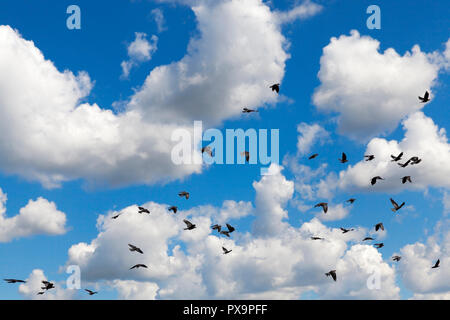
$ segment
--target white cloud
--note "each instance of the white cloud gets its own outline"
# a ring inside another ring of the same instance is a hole
[[[29,200],[26,206],[20,209],[19,214],[9,218],[5,214],[6,210],[5,206],[7,199],[7,197],[0,188],[0,242],[8,242],[14,239],[24,237],[29,237],[35,235],[60,235],[66,233],[66,215],[62,212],[58,210],[54,202],[50,202],[45,199],[40,197],[35,200]]]
[[[391,47],[380,54],[379,50],[380,42],[367,36],[360,36],[358,32],[353,30],[350,36],[343,35],[338,38],[331,38],[330,44],[323,49],[318,76],[322,84],[316,89],[312,100],[320,111],[338,113],[338,129],[340,133],[359,140],[365,140],[381,133],[389,133],[397,127],[399,121],[408,115],[423,108],[425,104],[419,103],[418,96],[423,94],[426,90],[430,91],[433,99],[431,88],[435,83],[440,66],[429,59],[428,55],[420,50],[419,46],[415,45],[410,52],[406,52],[402,57]]]
[[[40,288],[43,286],[42,281],[48,281],[48,280],[43,271],[39,269],[34,269],[28,278],[26,283],[20,285],[18,290],[21,295],[26,299],[39,300],[66,300],[75,299],[78,290],[70,289],[64,289],[59,283],[49,280],[55,284],[55,288],[48,290],[42,295],[39,295],[36,293],[44,291]]]
[[[163,11],[159,8],[156,8],[151,11],[151,14],[157,26],[158,32],[160,33],[166,30],[167,30],[167,28],[165,24],[165,19]]]
[[[125,281],[119,280],[115,280],[112,285],[118,292],[118,298],[124,300],[154,300],[156,296],[158,289],[159,289],[157,284],[150,282],[140,282],[131,280]]]
[[[444,191],[443,198],[444,214],[446,215],[450,213],[450,194],[446,191]]]
[[[323,8],[322,6],[307,0],[299,5],[297,5],[288,11],[280,12],[276,12],[277,17],[280,23],[287,23],[292,22],[299,19],[304,19],[315,15],[319,13]]]
[[[310,125],[306,123],[301,123],[297,126],[297,130],[299,134],[297,144],[297,151],[299,155],[304,155],[310,152],[311,148],[312,147],[318,144],[323,144],[324,141],[329,137],[329,133],[323,128],[319,124],[314,124]]]
[[[122,71],[122,77],[128,78],[131,68],[137,66],[141,63],[151,60],[152,56],[157,50],[158,37],[152,34],[150,41],[147,40],[147,35],[144,33],[135,32],[135,40],[129,44],[127,48],[128,56],[130,59],[121,63]]]

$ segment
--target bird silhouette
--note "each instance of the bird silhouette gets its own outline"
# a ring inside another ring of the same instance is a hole
[[[317,157],[318,155],[318,153],[314,153],[316,154],[312,154],[311,157],[310,155],[308,159],[311,160]]]
[[[150,214],[150,211],[147,209],[143,207],[138,207],[139,211],[137,212],[141,214],[144,213]]]
[[[411,157],[408,161],[412,164],[410,165],[414,165],[419,163],[423,160],[419,158],[420,157],[415,156],[413,157]]]
[[[17,279],[4,279],[5,282],[6,280],[6,282],[11,284],[18,283],[26,283],[26,281]]]
[[[401,256],[396,256],[398,255],[394,256],[393,255],[392,260],[397,262],[401,260]]]
[[[221,225],[216,224],[211,227],[213,228],[211,229],[216,230],[220,233],[221,231],[221,227],[222,229]]]
[[[223,253],[226,254],[230,253],[232,250],[229,250],[224,247],[222,247]]]
[[[432,268],[438,268],[440,265],[440,260],[438,259],[435,264]]]
[[[128,270],[134,269],[137,268],[135,269],[144,268],[149,268],[144,264],[137,264],[133,266]]]
[[[209,146],[205,146],[207,147],[203,147],[201,151],[203,153],[201,154],[206,153],[211,157],[213,157],[213,153],[211,147]]]
[[[366,237],[361,241],[365,241],[374,240],[374,238],[370,237]]]
[[[134,251],[139,253],[142,254],[143,254],[143,251],[139,248],[138,247],[131,244],[128,244],[129,248],[130,251],[133,252],[134,252]]]
[[[385,230],[384,227],[383,223],[379,223],[375,225],[375,231],[378,231],[380,228],[383,232]]]
[[[87,291],[90,296],[99,293],[88,289],[85,289],[86,293]]]
[[[375,185],[378,179],[379,180],[384,180],[382,177],[378,176],[374,177],[371,179],[371,185]]]
[[[236,230],[235,229],[235,228],[229,224],[227,222],[226,225],[227,227],[229,232],[231,233]]]
[[[345,201],[349,203],[352,204],[357,200],[355,198],[351,198]]]
[[[337,159],[342,163],[344,163],[348,162],[347,157],[345,153],[342,153],[342,154],[341,158]]]
[[[421,103],[425,103],[431,100],[429,98],[429,93],[430,92],[426,91],[423,97],[418,96],[419,99]]]
[[[168,210],[173,212],[175,215],[177,213],[178,207],[176,206],[172,206],[168,208]]]
[[[117,219],[121,214],[120,213],[114,216],[112,216],[112,219]]]
[[[397,156],[391,155],[392,160],[390,161],[395,162],[396,162],[400,160],[401,160],[402,156],[403,156],[403,152],[402,152]]]
[[[44,285],[45,286],[40,288],[44,290],[49,290],[55,288],[54,284],[48,281],[42,281],[42,282]]]
[[[246,161],[249,162],[250,154],[248,151],[243,151],[242,153],[241,151],[241,156],[245,156]]]
[[[395,207],[390,209],[394,212],[395,212],[401,209],[405,204],[405,202],[404,202],[400,205],[397,204],[396,201],[391,198],[390,199],[390,200],[392,204]]]
[[[322,207],[324,213],[327,213],[328,209],[328,204],[324,202],[323,202],[316,204],[314,207],[314,208],[318,207]]]
[[[177,194],[181,197],[185,197],[185,199],[189,199],[190,195],[189,192],[183,191],[182,191]]]
[[[381,248],[385,245],[382,243],[377,243],[373,245],[377,248]]]
[[[324,238],[312,236],[311,239],[312,240],[324,240]]]
[[[350,232],[350,231],[354,231],[353,227],[352,229],[346,229],[342,227],[339,229],[343,231],[341,232],[344,233],[344,234]]]
[[[274,84],[269,87],[270,89],[271,87],[272,91],[276,91],[278,95],[280,88],[279,89],[280,84],[278,83],[276,84]]]
[[[329,276],[331,276],[335,282],[336,280],[337,282],[336,270],[332,270],[327,273],[324,274],[328,277]]]
[[[364,157],[367,159],[364,161],[371,161],[376,158],[375,157],[374,155],[373,155],[365,155]]]
[[[411,161],[411,159],[408,160],[404,163],[400,163],[399,161],[398,165],[403,168],[407,167],[410,163]]]
[[[405,176],[401,178],[402,182],[402,184],[405,184],[407,182],[412,183],[411,176]]]
[[[242,113],[247,113],[258,112],[257,110],[251,109],[244,107]]]
[[[223,230],[219,232],[219,233],[224,235],[228,237],[230,237],[230,231]]]
[[[186,225],[187,227],[183,229],[186,230],[192,230],[197,227],[196,226],[196,225],[191,223],[191,222],[185,219],[183,221]]]

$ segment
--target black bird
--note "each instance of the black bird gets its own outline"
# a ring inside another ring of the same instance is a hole
[[[383,223],[379,223],[375,225],[375,231],[378,231],[380,228],[383,232],[384,231],[384,227]]]
[[[228,231],[222,230],[224,231],[220,231],[220,234],[227,235],[225,236],[230,237],[230,231]]]
[[[191,230],[197,227],[196,226],[196,225],[191,223],[191,222],[185,219],[183,220],[187,227],[188,228],[183,229],[186,230]]]
[[[279,88],[280,84],[279,83],[275,84],[274,84],[269,87],[273,90],[271,91],[277,91],[275,92],[279,93]]]
[[[401,209],[405,204],[405,202],[404,202],[400,205],[398,205],[391,197],[390,200],[392,204],[395,207],[390,209],[394,212],[395,212]]]
[[[150,211],[147,209],[143,207],[138,207],[139,211],[137,212],[141,214],[144,213],[150,214]]]
[[[112,219],[117,219],[121,214],[120,213],[112,217]]]
[[[413,157],[412,156],[409,160],[411,163],[411,165],[417,164],[421,162],[423,160],[421,159],[416,156]]]
[[[173,211],[174,214],[176,214],[178,209],[178,207],[176,206],[172,206],[168,208],[169,211]]]
[[[390,161],[395,162],[396,162],[400,160],[401,160],[402,156],[403,156],[403,152],[402,152],[397,156],[391,155],[392,160]]]
[[[229,224],[227,222],[226,225],[227,227],[229,232],[231,233],[236,230],[235,229],[235,228]]]
[[[207,147],[203,147],[201,151],[202,153],[202,154],[206,152],[210,157],[213,157],[213,153],[211,147],[209,146],[205,146]]]
[[[222,247],[224,254],[227,254],[231,252],[233,250],[229,250],[224,247]]]
[[[351,204],[352,204],[357,200],[353,198],[351,198],[345,201]]]
[[[128,244],[129,248],[129,250],[133,252],[134,251],[139,252],[137,253],[143,254],[143,251],[139,248],[131,244]]]
[[[177,194],[181,197],[185,197],[185,199],[189,199],[190,195],[189,192],[183,191],[182,191]]]
[[[241,156],[245,156],[246,161],[249,162],[250,154],[248,151],[243,151],[242,153],[241,151]]]
[[[258,112],[257,110],[251,109],[244,107],[242,113],[245,113]]]
[[[347,157],[345,153],[342,153],[342,157],[338,159],[341,163],[345,163],[348,162]]]
[[[7,281],[5,282],[13,284],[16,283],[25,283],[27,282],[23,280],[13,279],[4,279],[4,281]]]
[[[374,238],[370,237],[365,237],[362,241],[374,240]]]
[[[37,295],[42,295],[46,292],[43,291],[42,292],[38,292]]]
[[[48,281],[42,281],[42,282],[44,285],[45,286],[40,288],[44,290],[49,290],[53,288],[55,288],[54,284]]]
[[[130,268],[130,270],[136,268],[136,269],[141,268],[149,268],[144,264],[137,264],[133,266]]]
[[[336,271],[337,270],[332,270],[327,273],[324,274],[328,277],[329,276],[331,276],[335,282],[337,280]]]
[[[418,97],[421,102],[421,103],[425,103],[431,100],[429,98],[429,93],[430,92],[426,91],[423,97],[418,96],[420,97]]]
[[[222,229],[221,225],[216,224],[211,227],[213,228],[211,229],[216,230],[220,233],[221,231],[221,227]]]
[[[377,248],[381,248],[385,245],[382,243],[377,243],[373,245]]]
[[[401,178],[402,182],[402,184],[405,184],[407,182],[412,183],[411,176],[405,176]]]
[[[318,153],[314,153],[316,154],[312,154],[308,159],[310,160],[316,158],[318,155]]]
[[[384,180],[382,177],[378,176],[374,177],[371,179],[371,185],[375,185],[378,179],[379,180]]]
[[[88,289],[85,289],[86,293],[87,291],[90,296],[99,293]]]
[[[311,236],[311,240],[324,240],[324,238],[318,237],[313,236],[312,238]]]
[[[401,260],[401,256],[393,256],[392,259],[393,261],[397,261],[397,262]]]
[[[344,234],[351,231],[354,231],[353,227],[352,229],[346,229],[341,227],[340,230],[342,230],[342,234],[343,232]]]
[[[366,155],[364,156],[366,159],[366,161],[370,161],[374,159],[376,157],[373,155]]]
[[[319,203],[314,206],[314,208],[318,207],[322,207],[324,213],[327,213],[328,209],[328,204],[324,202],[320,203]]]
[[[440,260],[438,259],[435,264],[432,268],[438,268],[440,264]]]
[[[400,163],[399,161],[398,165],[403,168],[407,167],[410,163],[411,161],[411,159],[410,159],[404,163]]]

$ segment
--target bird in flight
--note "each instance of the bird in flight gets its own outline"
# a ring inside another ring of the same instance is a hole
[[[141,214],[144,213],[150,214],[150,211],[147,209],[143,207],[138,207],[139,211],[137,212]]]
[[[226,225],[230,234],[231,233],[236,230],[235,229],[235,228],[229,224],[227,222]]]
[[[311,160],[317,157],[318,155],[318,153],[314,153],[316,154],[312,154],[311,157],[310,155],[308,159]]]
[[[258,112],[257,110],[251,109],[244,107],[242,113],[247,113]]]
[[[269,87],[273,90],[271,91],[276,91],[278,95],[279,91],[279,88],[280,84],[278,83],[276,84],[274,84]]]
[[[405,184],[407,182],[412,183],[411,176],[405,176],[401,178],[402,182],[402,184]]]
[[[328,204],[324,202],[320,203],[319,203],[314,206],[314,208],[318,207],[322,207],[324,213],[327,213],[328,209]]]
[[[395,208],[391,208],[392,211],[395,212],[401,209],[405,204],[405,202],[404,202],[400,205],[398,205],[391,197],[390,200],[391,202],[394,207]]]
[[[337,159],[342,163],[344,163],[348,162],[347,157],[345,153],[342,153],[342,154],[341,158]]]
[[[138,247],[131,244],[128,244],[129,248],[129,249],[132,253],[133,251],[137,252],[141,254],[143,254],[143,251],[139,248]]]
[[[245,156],[246,161],[249,162],[250,154],[248,151],[243,151],[242,153],[241,151],[241,156]]]
[[[412,166],[413,165],[420,163],[423,160],[416,156],[413,157],[412,157],[407,161],[410,161]]]
[[[99,293],[88,289],[85,289],[86,293],[87,291],[90,296]]]
[[[173,211],[174,214],[176,214],[178,209],[178,207],[176,206],[172,206],[168,208],[169,211]]]
[[[212,150],[210,146],[205,146],[207,147],[203,147],[201,151],[203,153],[201,154],[206,153],[211,157],[213,157],[213,155]]]
[[[185,199],[189,199],[190,195],[189,192],[183,191],[182,191],[177,194],[181,197],[185,197]]]
[[[54,284],[48,281],[42,281],[42,282],[44,285],[45,286],[40,288],[44,290],[49,290],[53,288],[55,288]]]
[[[228,236],[226,237],[230,237],[230,231],[223,230],[218,233]]]
[[[430,92],[426,91],[423,97],[418,96],[420,97],[418,97],[421,103],[425,103],[431,100],[429,98],[429,93]]]
[[[220,234],[221,230],[221,227],[222,229],[221,225],[216,224],[211,227],[213,230],[217,230]]]
[[[381,248],[385,245],[382,243],[377,243],[373,245],[377,248]]]
[[[183,229],[186,230],[191,230],[197,227],[196,226],[196,225],[191,223],[191,222],[185,219],[183,220],[187,227],[188,228]]]
[[[374,238],[370,237],[365,237],[362,241],[374,240]]]
[[[11,284],[18,283],[25,283],[27,282],[23,280],[13,279],[4,279],[5,282],[6,280],[6,282]]]
[[[364,161],[371,161],[376,158],[375,157],[374,155],[373,155],[365,155],[364,157],[367,159]]]
[[[229,250],[224,247],[222,247],[223,253],[226,254],[230,253],[232,250]]]
[[[371,179],[371,185],[375,185],[378,179],[379,180],[384,180],[382,177],[378,176],[374,177]]]
[[[130,270],[136,268],[136,269],[141,268],[149,268],[144,264],[137,264],[133,266],[130,268]]]
[[[327,273],[324,274],[328,277],[329,276],[331,276],[335,282],[337,280],[336,271],[337,270],[332,270]]]
[[[351,198],[345,201],[349,203],[352,204],[357,200],[355,198]]]
[[[324,238],[313,236],[312,235],[311,240],[324,240]]]
[[[384,231],[384,227],[383,223],[379,223],[375,225],[375,231],[378,231],[380,228],[383,232]]]
[[[395,162],[396,162],[400,160],[401,160],[402,156],[403,156],[403,152],[402,152],[397,156],[391,155],[392,160],[390,161]]]
[[[398,255],[394,256],[393,255],[392,260],[397,262],[401,260],[401,256],[396,256]]]
[[[40,292],[38,292],[37,295],[42,295],[46,292],[42,291]]]
[[[121,214],[120,213],[114,216],[112,216],[112,219],[117,219]]]
[[[440,264],[440,260],[438,259],[435,264],[432,268],[438,268]]]
[[[342,227],[339,229],[343,231],[341,232],[344,233],[344,234],[351,231],[354,231],[353,227],[352,229],[346,229]]]
[[[400,163],[399,161],[398,165],[403,168],[407,167],[410,163],[411,161],[411,159],[408,160],[404,163]]]

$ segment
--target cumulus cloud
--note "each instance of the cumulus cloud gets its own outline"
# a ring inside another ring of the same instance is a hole
[[[323,128],[319,124],[314,124],[310,125],[306,123],[301,123],[297,126],[297,130],[299,134],[297,144],[297,151],[299,155],[304,155],[310,152],[311,148],[312,147],[318,144],[323,144],[325,140],[329,137],[329,133]]]
[[[157,50],[158,37],[156,35],[152,35],[150,41],[147,40],[147,36],[145,33],[135,32],[135,40],[128,45],[127,49],[129,60],[121,62],[122,72],[122,78],[128,78],[131,68],[137,66],[141,63],[151,60],[152,56]]]
[[[346,170],[340,172],[338,177],[328,184],[329,188],[335,187],[346,190],[353,189],[359,190],[398,191],[407,188],[411,190],[422,190],[428,187],[439,187],[450,188],[450,183],[447,178],[450,174],[450,147],[445,129],[439,127],[428,117],[421,112],[416,112],[407,117],[403,122],[403,126],[405,133],[401,141],[374,138],[368,143],[365,154],[374,154],[376,158],[369,162],[363,160],[354,165],[350,165]],[[399,167],[396,163],[391,161],[390,155],[397,155],[404,151],[403,162],[415,155],[422,159],[421,163],[403,168]],[[370,179],[375,176],[384,177],[385,181],[380,181],[374,186],[370,186]],[[401,177],[411,175],[413,183],[402,185]]]
[[[276,15],[280,23],[287,23],[292,22],[299,19],[304,19],[315,15],[319,13],[323,8],[322,6],[307,0],[300,4],[295,6],[291,9],[287,11],[281,12],[276,12]]]
[[[14,239],[24,237],[29,237],[35,235],[61,235],[66,233],[66,214],[56,209],[56,204],[40,197],[35,200],[29,200],[26,206],[20,209],[19,214],[12,217],[7,217],[5,214],[6,210],[5,205],[7,200],[7,196],[0,188],[0,242],[8,242]]]
[[[55,288],[47,291],[42,295],[37,295],[37,293],[43,291],[41,288],[43,286],[42,281],[49,281],[45,275],[43,270],[39,269],[34,269],[27,279],[26,278],[26,283],[20,285],[18,290],[21,295],[26,299],[39,300],[66,300],[75,299],[78,290],[70,289],[66,289],[62,287],[58,282],[50,281],[55,284]]]
[[[338,113],[338,128],[339,132],[352,138],[365,141],[376,135],[393,131],[404,117],[423,108],[424,104],[419,103],[418,96],[423,94],[426,90],[430,91],[436,81],[440,65],[432,61],[427,54],[421,51],[418,45],[414,46],[410,52],[400,55],[392,48],[386,49],[383,53],[379,52],[380,42],[367,36],[362,36],[354,29],[349,36],[343,35],[338,38],[333,37],[328,45],[323,49],[318,76],[321,83],[313,95],[313,102],[320,111]]]

